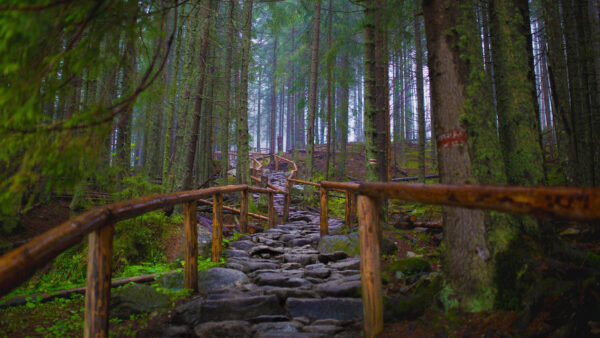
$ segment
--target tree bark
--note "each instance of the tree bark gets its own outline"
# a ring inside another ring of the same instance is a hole
[[[239,110],[236,128],[238,137],[237,142],[238,157],[237,158],[238,163],[237,168],[237,177],[238,183],[245,184],[250,184],[249,164],[248,160],[249,148],[248,119],[248,87],[250,54],[253,2],[252,0],[244,0],[242,39],[241,64],[241,73],[239,105]]]
[[[311,52],[311,66],[309,84],[309,109],[307,134],[306,145],[306,179],[311,182],[313,171],[314,134],[317,98],[318,63],[319,47],[319,38],[320,20],[321,4],[321,0],[316,0],[314,7],[313,34]]]

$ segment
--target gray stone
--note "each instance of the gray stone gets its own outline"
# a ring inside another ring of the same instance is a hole
[[[326,267],[326,265],[322,263],[318,263],[314,264],[311,264],[306,266],[305,268],[309,270],[313,269],[324,268]]]
[[[191,334],[189,333],[190,329],[189,327],[185,325],[180,325],[182,326],[170,326],[164,329],[162,333],[162,337],[187,337]]]
[[[307,265],[316,262],[317,258],[317,255],[299,254],[284,254],[284,261],[286,262],[290,262],[297,263],[303,265]]]
[[[242,297],[226,299],[210,300],[197,299],[176,308],[174,316],[174,321],[178,323],[184,323],[196,325],[203,322],[230,320],[249,320],[258,316],[271,315],[285,315],[285,311],[281,306],[278,299],[275,295],[267,295],[265,296]]]
[[[304,277],[319,278],[327,278],[331,274],[331,270],[326,268],[315,268],[317,269],[312,269],[304,271]]]
[[[353,258],[349,258],[335,263],[330,264],[329,267],[334,269],[341,270],[356,270],[360,268],[360,260],[358,259]]]
[[[110,315],[116,317],[123,319],[128,319],[132,314],[145,313],[169,308],[171,303],[170,299],[167,295],[157,292],[150,285],[144,284],[132,284],[113,291],[111,295]]]
[[[284,337],[287,338],[328,338],[328,336],[323,334],[318,333],[304,332],[286,332]],[[282,338],[282,334],[278,332],[262,332],[264,333],[257,332],[254,337],[257,338]]]
[[[329,318],[341,320],[346,320],[362,318],[363,313],[362,300],[350,298],[335,298],[313,299],[288,298],[286,304],[289,314],[293,317],[307,317],[313,320],[318,319],[324,319]]]
[[[312,243],[312,239],[310,238],[297,238],[291,241],[291,245],[295,247],[307,245],[309,245]]]
[[[310,283],[305,280],[301,278],[297,277],[293,275],[284,274],[279,272],[266,272],[258,275],[255,280],[256,284],[261,285],[269,285],[287,287],[296,287],[306,285]]]
[[[247,252],[240,250],[229,249],[225,250],[225,252],[226,255],[231,258],[240,258],[249,257],[249,255]]]
[[[264,245],[258,245],[260,246],[256,246],[249,250],[249,254],[250,256],[254,256],[268,254],[268,256],[275,256],[280,255],[284,253],[284,250],[279,248],[275,248]]]
[[[321,284],[317,286],[317,292],[323,296],[340,297],[360,297],[361,281],[332,280],[326,283]]]
[[[328,335],[333,335],[343,330],[343,328],[338,326],[332,325],[309,325],[311,326],[306,326],[302,329],[307,332],[313,332],[320,333]]]
[[[283,315],[262,315],[251,319],[249,321],[254,324],[268,322],[273,322],[288,321],[288,320],[287,316]]]
[[[208,233],[204,234],[199,234],[198,237],[198,254],[199,258],[204,258],[211,257],[212,251],[212,234]]]
[[[237,270],[224,268],[214,268],[198,272],[198,284],[200,290],[209,293],[220,289],[238,286],[249,281],[248,277],[242,272]]]
[[[251,330],[248,322],[235,320],[226,321],[210,322],[204,323],[197,325],[194,329],[195,334],[199,337],[214,338],[233,337],[248,338],[252,338],[252,330]]]
[[[239,240],[241,241],[232,242],[230,245],[231,248],[238,250],[248,250],[250,249],[257,245],[251,241],[247,240]]]
[[[284,301],[288,298],[292,297],[297,298],[320,298],[319,294],[312,290],[305,290],[297,288],[274,287],[276,288],[265,289],[265,294],[271,295],[272,294],[276,295],[280,300]]]
[[[319,254],[318,259],[321,262],[326,264],[330,262],[336,262],[340,260],[344,259],[348,257],[348,254],[342,251],[335,251],[337,252],[329,253],[323,253]]]
[[[285,263],[281,265],[281,269],[287,270],[294,269],[299,269],[303,266],[301,264],[297,263]]]
[[[238,263],[230,262],[226,264],[225,267],[229,269],[233,269],[241,271],[247,273],[245,272],[249,272],[247,266]]]
[[[302,326],[300,323],[291,321],[285,321],[283,322],[268,322],[257,324],[252,327],[253,331],[260,332],[277,332],[282,333],[293,332],[297,332]]]
[[[381,254],[384,255],[394,255],[398,250],[396,243],[389,238],[385,236],[382,237],[381,248]]]

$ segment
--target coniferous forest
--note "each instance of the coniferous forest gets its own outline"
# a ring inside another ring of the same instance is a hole
[[[600,335],[600,6],[595,0],[1,0],[0,9],[0,337],[52,336],[349,337],[525,336],[582,337]]]

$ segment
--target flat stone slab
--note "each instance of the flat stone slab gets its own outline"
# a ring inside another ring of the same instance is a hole
[[[249,282],[248,276],[239,270],[224,268],[213,268],[198,272],[198,284],[200,290],[209,293],[221,289],[234,287]]]
[[[176,308],[175,313],[175,320],[184,323],[196,325],[205,322],[231,320],[247,320],[264,315],[285,315],[285,311],[281,306],[278,299],[275,295],[244,297],[213,300],[206,300],[198,299],[183,305]]]
[[[349,320],[362,318],[363,312],[362,300],[351,298],[334,298],[314,299],[288,298],[286,304],[289,314],[293,317],[306,317],[313,320],[320,319],[326,319]]]
[[[210,322],[199,324],[194,328],[194,332],[198,337],[215,338],[229,337],[252,338],[252,331],[248,322],[244,321],[231,320],[229,321]]]

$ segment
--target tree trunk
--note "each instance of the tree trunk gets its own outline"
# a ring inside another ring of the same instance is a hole
[[[225,49],[224,82],[223,105],[221,140],[220,146],[221,152],[220,167],[221,165],[220,177],[223,185],[227,183],[227,172],[229,164],[229,157],[228,152],[230,147],[229,144],[229,130],[231,103],[232,99],[231,90],[232,64],[232,59],[234,40],[234,26],[235,0],[229,0],[229,6],[228,17],[226,22],[227,36],[227,41]]]
[[[464,31],[455,30],[459,23],[461,9],[470,5],[471,1],[434,0],[424,3],[425,28],[427,33],[428,61],[430,75],[433,121],[438,141],[438,157],[441,184],[459,184],[472,183],[474,180],[467,141],[468,137],[467,132],[461,122],[460,116],[469,105],[467,88],[469,77],[462,71],[469,64],[462,60],[459,51],[454,47],[460,44]],[[486,243],[483,211],[449,207],[444,207],[444,270],[448,277],[451,289],[457,293],[460,307],[465,310],[490,309],[493,304],[493,293],[488,292],[491,280],[487,263],[489,252]]]
[[[239,104],[239,110],[236,128],[238,137],[237,142],[238,157],[237,158],[238,163],[237,168],[237,182],[243,184],[250,184],[249,162],[248,158],[249,150],[248,117],[248,91],[249,69],[251,41],[252,18],[253,4],[253,0],[244,0],[242,39],[241,64],[241,78]]]
[[[273,48],[273,68],[271,88],[271,112],[270,135],[270,153],[272,156],[275,152],[276,137],[275,139],[276,131],[276,126],[277,102],[276,81],[277,59],[277,52],[278,39],[279,38],[275,37]]]
[[[309,109],[307,134],[306,145],[306,180],[311,181],[313,172],[314,133],[317,98],[318,63],[319,47],[319,32],[320,24],[321,0],[315,0],[314,10],[313,33],[311,52],[311,64],[309,84]]]
[[[416,65],[417,100],[418,118],[418,174],[420,182],[425,182],[425,122],[424,99],[423,70],[423,52],[421,40],[421,24],[419,15],[415,15],[414,19],[415,41]],[[415,11],[418,11],[419,5],[418,7],[419,0],[415,0]]]
[[[258,79],[257,96],[257,106],[256,129],[256,147],[258,152],[260,152],[261,144],[261,108],[262,94],[261,96],[262,90],[262,66],[260,66],[259,69]]]
[[[206,60],[208,55],[210,31],[211,24],[210,23],[212,15],[211,8],[211,4],[212,0],[205,0],[204,5],[203,36],[198,61],[199,65],[198,66],[200,74],[199,79],[197,92],[195,100],[195,105],[190,139],[186,150],[188,153],[186,159],[185,171],[185,176],[183,184],[183,189],[186,190],[192,189],[194,179],[193,174],[196,150],[198,145],[198,135],[200,127],[200,122],[204,88],[206,80]]]

